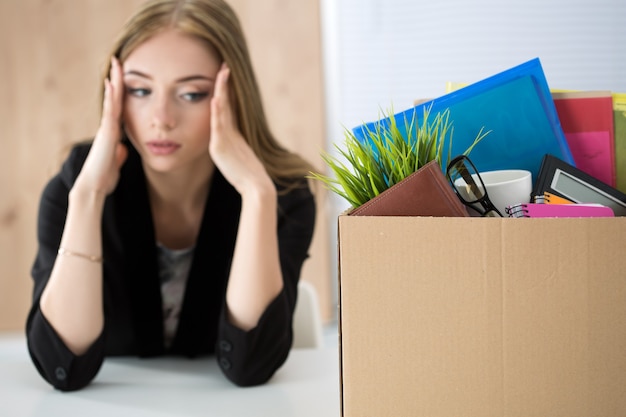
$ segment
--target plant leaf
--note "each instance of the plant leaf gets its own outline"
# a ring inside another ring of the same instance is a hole
[[[415,172],[427,163],[434,160],[443,168],[443,153],[447,146],[447,161],[451,161],[452,141],[454,130],[449,108],[431,117],[432,105],[423,109],[421,124],[415,109],[409,119],[406,115],[400,124],[393,112],[393,105],[388,113],[380,109],[381,118],[370,127],[363,124],[365,140],[360,141],[352,131],[344,127],[344,148],[334,144],[340,158],[325,152],[320,156],[334,174],[334,178],[320,173],[311,172],[308,178],[321,181],[329,189],[345,199],[354,207],[358,207]],[[468,155],[490,132],[481,128],[473,142],[462,154]],[[345,163],[340,160],[345,159]]]

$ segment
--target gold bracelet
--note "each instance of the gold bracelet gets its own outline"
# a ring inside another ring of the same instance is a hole
[[[70,251],[62,247],[61,246],[58,250],[58,254],[61,255],[69,256],[73,256],[81,258],[97,263],[102,263],[104,259],[100,256],[93,256],[78,252]]]

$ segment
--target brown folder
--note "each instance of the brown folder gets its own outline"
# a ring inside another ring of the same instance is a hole
[[[347,214],[354,216],[421,216],[444,217],[469,217],[468,212],[455,193],[452,187],[444,175],[437,161],[431,161],[412,174],[367,202]]]

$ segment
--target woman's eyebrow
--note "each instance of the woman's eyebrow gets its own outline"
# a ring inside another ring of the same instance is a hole
[[[181,83],[198,80],[201,80],[213,82],[216,80],[214,78],[199,74],[194,74],[196,75],[191,75],[180,78],[174,81],[178,83]],[[124,73],[125,77],[126,76],[130,75],[148,79],[150,80],[153,78],[149,75],[136,70],[129,70]]]
[[[213,82],[215,79],[211,77],[209,77],[202,75],[193,75],[185,77],[184,77],[177,80],[175,81],[179,83],[184,82],[199,80],[209,81]]]

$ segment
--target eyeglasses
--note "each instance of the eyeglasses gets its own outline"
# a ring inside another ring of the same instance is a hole
[[[460,155],[451,160],[447,167],[447,177],[460,200],[463,204],[476,210],[484,217],[502,217],[502,215],[489,199],[485,186],[476,168],[469,158],[464,155]]]

